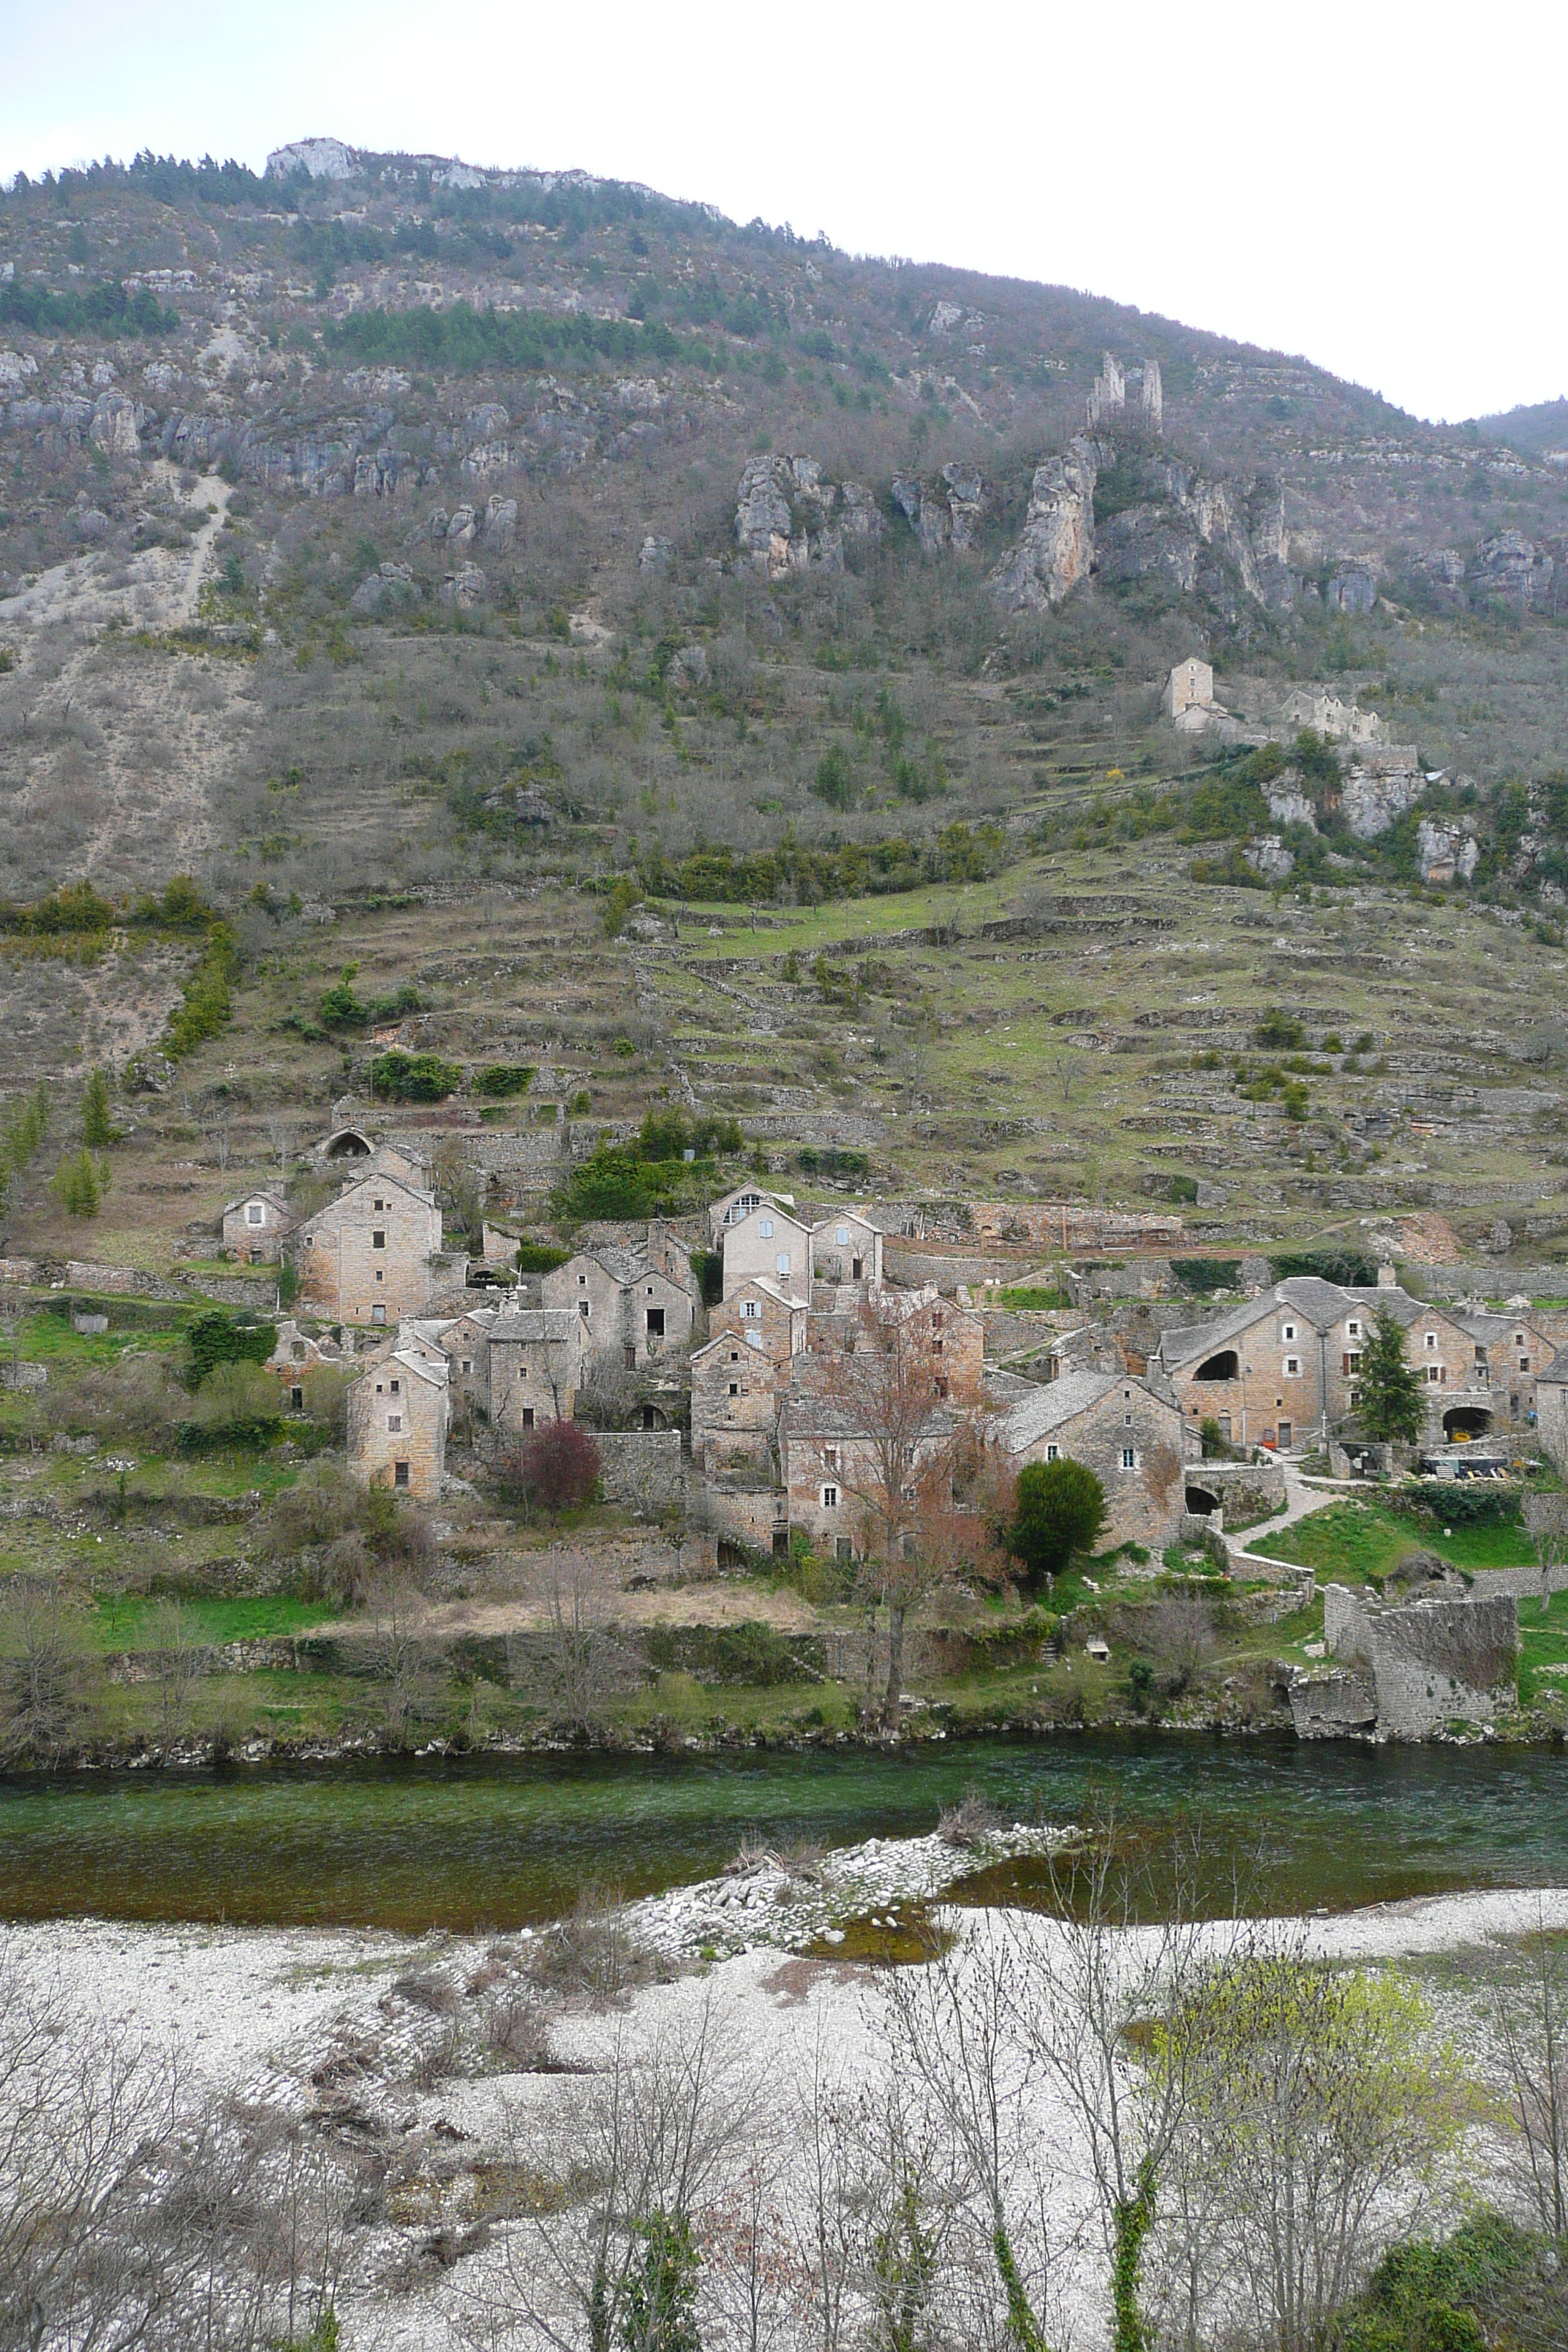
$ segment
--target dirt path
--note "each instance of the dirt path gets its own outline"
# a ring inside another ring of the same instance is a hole
[[[601,1595],[595,1603],[595,1618],[621,1626],[727,1626],[761,1622],[784,1633],[814,1631],[819,1622],[815,1611],[795,1593],[714,1583]],[[492,1637],[541,1629],[551,1622],[551,1598],[544,1589],[531,1595],[492,1601],[470,1599],[438,1604],[422,1610],[415,1620],[418,1632],[434,1640],[448,1640],[463,1636]],[[369,1634],[375,1621],[368,1616],[338,1620],[313,1629],[315,1634],[341,1637]]]

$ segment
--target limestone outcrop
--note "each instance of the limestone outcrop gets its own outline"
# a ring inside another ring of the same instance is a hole
[[[1095,551],[1094,493],[1100,457],[1094,444],[1079,436],[1063,454],[1047,459],[1035,470],[1024,530],[1018,541],[989,575],[989,588],[999,602],[1015,611],[1037,611],[1058,604],[1093,568]]]
[[[411,566],[386,562],[359,584],[350,600],[349,611],[362,616],[375,616],[387,610],[413,604],[420,601],[421,592],[414,579]]]
[[[1468,883],[1473,877],[1479,862],[1479,844],[1473,828],[1460,818],[1424,817],[1417,827],[1416,843],[1417,866],[1423,884]]]
[[[972,551],[991,498],[990,487],[977,468],[962,460],[946,462],[935,482],[913,475],[897,474],[891,482],[891,495],[926,552],[934,553],[950,549],[963,551]]]
[[[476,565],[466,562],[446,576],[437,592],[439,601],[463,610],[471,609],[485,599],[488,585],[484,572]]]
[[[883,529],[882,516],[868,488],[855,481],[835,484],[824,478],[818,461],[805,453],[754,457],[746,467],[739,485],[734,528],[742,564],[772,582],[815,565],[829,572],[842,570],[845,539],[873,540]]]

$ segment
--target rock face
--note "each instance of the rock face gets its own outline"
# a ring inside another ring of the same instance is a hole
[[[1329,609],[1354,615],[1364,615],[1373,611],[1377,598],[1376,580],[1372,569],[1364,563],[1352,562],[1336,568],[1330,575],[1324,590],[1324,600]]]
[[[1048,459],[1036,469],[1023,534],[989,576],[990,593],[1012,611],[1040,610],[1059,603],[1093,567],[1095,547],[1094,495],[1099,459],[1094,444],[1082,436],[1073,439],[1065,454]]]
[[[121,393],[104,391],[97,398],[89,429],[89,442],[110,457],[133,458],[141,454],[140,425],[146,421],[147,412]]]
[[[667,683],[677,691],[690,692],[705,688],[709,683],[710,670],[706,651],[700,644],[694,643],[679,648],[671,657],[666,671]]]
[[[484,527],[486,546],[503,553],[511,547],[517,535],[518,509],[516,499],[492,493],[487,501]]]
[[[360,615],[372,616],[401,605],[410,605],[420,601],[421,592],[414,580],[411,567],[388,562],[382,564],[378,572],[366,576],[350,600],[349,611]]]
[[[990,488],[975,467],[954,459],[944,465],[936,482],[927,482],[913,475],[895,475],[891,486],[893,499],[909,521],[924,551],[933,554],[949,549],[963,551],[971,551],[991,499]]]
[[[872,539],[881,531],[882,518],[870,491],[862,484],[847,481],[840,485],[824,479],[818,461],[804,453],[755,457],[746,467],[739,486],[734,529],[742,563],[771,582],[816,564],[827,571],[842,570],[845,538]]]
[[[444,579],[437,592],[439,601],[464,610],[470,609],[484,600],[487,593],[486,576],[479,568],[470,563],[462,565]]]
[[[1417,828],[1416,845],[1418,869],[1423,884],[1468,883],[1473,878],[1479,860],[1479,845],[1473,830],[1460,818],[1423,817]]]
[[[282,178],[303,173],[314,180],[342,180],[353,177],[357,168],[357,152],[335,138],[310,138],[289,143],[268,154],[266,176]]]
[[[1483,540],[1467,570],[1466,585],[1471,604],[1483,607],[1495,599],[1522,609],[1551,606],[1554,565],[1552,555],[1518,531],[1507,530]]]
[[[1383,835],[1420,801],[1426,787],[1426,777],[1417,765],[1414,749],[1396,747],[1382,757],[1363,754],[1342,775],[1340,803],[1348,828],[1358,839],[1372,840]]]

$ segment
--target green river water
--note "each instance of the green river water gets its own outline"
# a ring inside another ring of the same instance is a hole
[[[142,1771],[0,1780],[0,1917],[84,1916],[260,1924],[371,1925],[407,1931],[511,1927],[555,1916],[594,1883],[637,1895],[715,1874],[743,1838],[839,1843],[931,1831],[941,1808],[974,1786],[1015,1818],[1069,1823],[1109,1797],[1126,1830],[1156,1854],[1180,1813],[1200,1814],[1215,1861],[1214,1906],[1227,1908],[1233,1863],[1248,1870],[1253,1909],[1337,1908],[1454,1888],[1568,1883],[1568,1759],[1541,1749],[1403,1748],[1138,1736],[924,1745],[900,1752],[747,1753],[691,1759],[613,1756],[424,1759],[163,1773]]]

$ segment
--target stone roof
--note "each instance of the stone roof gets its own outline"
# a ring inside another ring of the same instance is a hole
[[[573,1309],[565,1307],[533,1307],[500,1311],[487,1336],[491,1345],[523,1344],[561,1341],[575,1329],[579,1320]]]
[[[1020,1400],[1001,1418],[999,1434],[1009,1452],[1019,1453],[1046,1434],[1079,1417],[1116,1388],[1147,1385],[1132,1375],[1081,1370],[1066,1373],[1053,1382],[1036,1388],[1032,1395]]]
[[[1543,1372],[1538,1376],[1538,1386],[1542,1382],[1568,1385],[1568,1346],[1564,1346],[1553,1358]]]
[[[292,1216],[285,1199],[279,1193],[265,1188],[258,1188],[243,1193],[226,1204],[222,1213],[226,1216],[252,1201],[260,1200],[266,1202],[286,1218]]]
[[[1292,1276],[1258,1297],[1208,1322],[1169,1328],[1161,1336],[1160,1361],[1168,1368],[1184,1366],[1217,1351],[1285,1308],[1325,1333],[1353,1311],[1388,1311],[1405,1330],[1426,1315],[1443,1315],[1451,1324],[1463,1321],[1445,1308],[1414,1298],[1395,1286],[1341,1286],[1316,1276]]]

